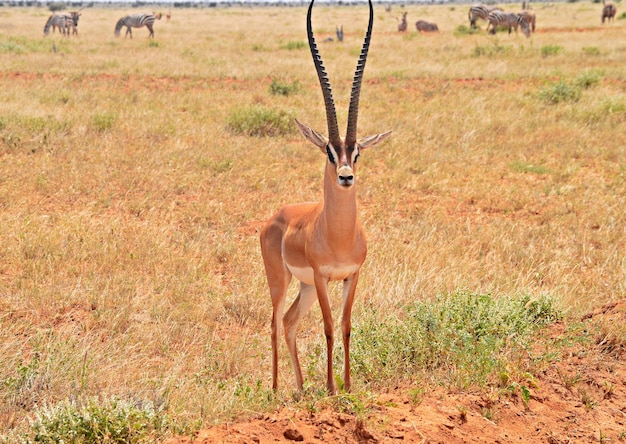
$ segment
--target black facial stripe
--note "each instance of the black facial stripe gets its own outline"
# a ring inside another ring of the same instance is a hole
[[[326,149],[329,160],[332,164],[335,164],[335,160],[333,155],[331,151],[329,146],[327,144]]]

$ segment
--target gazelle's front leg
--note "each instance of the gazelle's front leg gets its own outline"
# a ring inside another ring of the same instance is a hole
[[[342,324],[342,332],[344,348],[344,386],[346,391],[350,391],[351,387],[350,366],[350,340],[352,324],[351,323],[351,315],[355,292],[358,281],[359,271],[357,270],[354,274],[344,280],[343,287],[343,301]]]
[[[333,364],[334,330],[331,306],[328,291],[328,285],[329,279],[316,272],[314,275],[314,279],[317,296],[322,314],[324,326],[324,332],[327,344],[327,389],[330,395],[335,395],[336,391],[333,374]]]

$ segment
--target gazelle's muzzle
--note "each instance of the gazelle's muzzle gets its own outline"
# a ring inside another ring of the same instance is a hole
[[[354,183],[354,172],[352,168],[348,165],[341,165],[337,170],[337,180],[339,185],[343,187],[351,187]]]

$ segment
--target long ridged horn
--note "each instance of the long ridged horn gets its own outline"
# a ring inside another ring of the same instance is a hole
[[[358,114],[360,90],[368,52],[369,48],[373,24],[373,10],[372,1],[368,0],[369,4],[369,20],[367,32],[364,41],[362,49],[355,72],[352,89],[348,116],[348,120],[346,136],[346,145],[351,146],[356,143]]]
[[[320,56],[313,34],[311,20],[311,14],[314,0],[311,0],[308,10],[307,19],[307,32],[309,45],[311,52],[318,76],[324,99],[325,104],[328,129],[328,135],[330,143],[335,146],[340,146],[340,139],[336,112],[329,79]]]

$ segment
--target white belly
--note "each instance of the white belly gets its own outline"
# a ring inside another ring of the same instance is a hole
[[[356,272],[359,268],[359,264],[335,264],[331,265],[323,265],[319,267],[320,274],[333,281],[343,280]],[[296,267],[286,264],[287,267],[295,278],[306,284],[313,285],[314,283],[314,272],[312,267]]]

